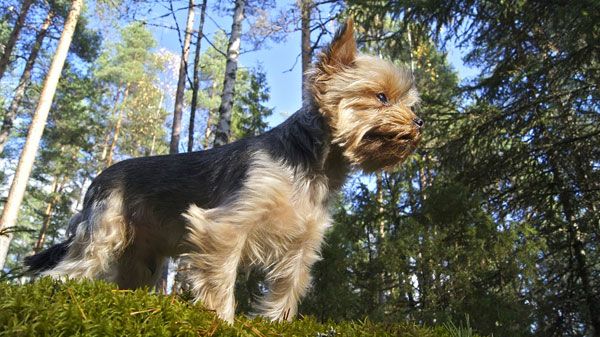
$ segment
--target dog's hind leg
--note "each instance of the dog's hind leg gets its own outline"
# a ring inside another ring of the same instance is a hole
[[[102,200],[94,202],[81,218],[81,222],[77,224],[74,237],[68,247],[67,254],[55,267],[41,274],[58,278],[64,277],[77,278],[104,279],[113,282],[117,271],[116,261],[131,241],[133,234],[124,218],[121,193],[113,192]]]
[[[133,243],[123,253],[118,259],[116,269],[116,274],[111,281],[116,282],[121,289],[134,289],[146,286],[151,286],[155,285],[162,273],[166,258],[155,253],[155,252],[144,247],[141,247]]]

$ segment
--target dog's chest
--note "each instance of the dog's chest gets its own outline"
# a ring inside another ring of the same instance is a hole
[[[327,179],[324,175],[309,175],[303,171],[276,160],[264,153],[258,152],[254,156],[247,174],[239,190],[226,202],[215,208],[203,209],[193,203],[183,215],[186,220],[189,234],[187,240],[191,246],[200,247],[208,253],[214,249],[226,251],[232,247],[243,250],[242,257],[253,264],[269,265],[285,256],[287,252],[300,250],[310,252],[318,252],[325,230],[330,222],[327,205],[330,192]]]
[[[254,221],[249,221],[245,227],[247,235],[246,254],[250,262],[268,264],[273,260],[285,255],[287,251],[305,248],[313,251],[319,249],[325,230],[330,222],[328,209],[329,191],[326,177],[318,176],[309,176],[282,163],[273,160],[269,157],[258,155],[254,164],[248,175],[238,199],[240,209],[245,209],[255,215],[248,218]]]

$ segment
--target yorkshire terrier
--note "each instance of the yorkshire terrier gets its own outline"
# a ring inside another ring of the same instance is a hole
[[[310,285],[310,267],[317,261],[325,230],[330,222],[328,203],[354,168],[368,172],[396,167],[417,147],[423,122],[411,110],[419,100],[411,72],[379,58],[358,54],[351,19],[336,34],[329,47],[322,51],[307,78],[309,91],[302,108],[280,125],[263,134],[204,151],[124,160],[106,169],[93,181],[86,194],[82,211],[71,219],[68,240],[26,259],[30,271],[54,277],[105,279],[123,288],[135,288],[156,283],[166,258],[181,255],[188,259],[191,289],[195,298],[228,322],[233,322],[235,308],[234,285],[240,266],[263,268],[269,289],[258,305],[258,313],[274,321],[290,319],[296,314],[298,302]]]

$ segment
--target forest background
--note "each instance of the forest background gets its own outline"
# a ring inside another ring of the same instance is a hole
[[[0,207],[3,211],[0,226],[0,257],[4,277],[18,283],[23,257],[64,239],[68,220],[80,206],[87,186],[100,171],[115,162],[132,157],[198,150],[269,130],[301,106],[302,73],[330,38],[340,20],[354,17],[360,49],[412,68],[422,100],[418,113],[426,122],[424,138],[416,153],[395,172],[351,176],[333,207],[334,220],[320,261],[314,270],[314,284],[299,312],[325,320],[369,319],[386,322],[409,320],[424,324],[467,321],[481,334],[501,336],[600,336],[600,95],[600,4],[596,1],[369,1],[311,0],[296,2],[265,0],[209,1],[130,0],[1,0],[0,9]],[[248,311],[252,297],[264,291],[259,272],[245,272],[238,285],[239,311]],[[173,262],[166,292],[185,286],[175,277],[177,262]],[[48,100],[54,70],[57,88]],[[67,60],[60,64],[61,50]]]

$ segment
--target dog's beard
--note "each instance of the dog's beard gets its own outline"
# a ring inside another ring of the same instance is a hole
[[[402,124],[383,124],[366,129],[361,132],[356,130],[352,131],[362,134],[356,138],[354,142],[349,141],[353,137],[348,137],[342,146],[344,147],[346,157],[354,164],[367,173],[382,169],[387,170],[391,170],[395,168],[405,160],[414,151],[420,140],[421,136],[417,128]]]
[[[367,133],[365,137],[361,140],[361,145],[355,150],[357,157],[364,158],[360,161],[359,165],[363,171],[370,172],[382,169],[387,170],[391,170],[395,168],[404,161],[415,149],[420,139],[419,135],[413,135],[373,134]]]

